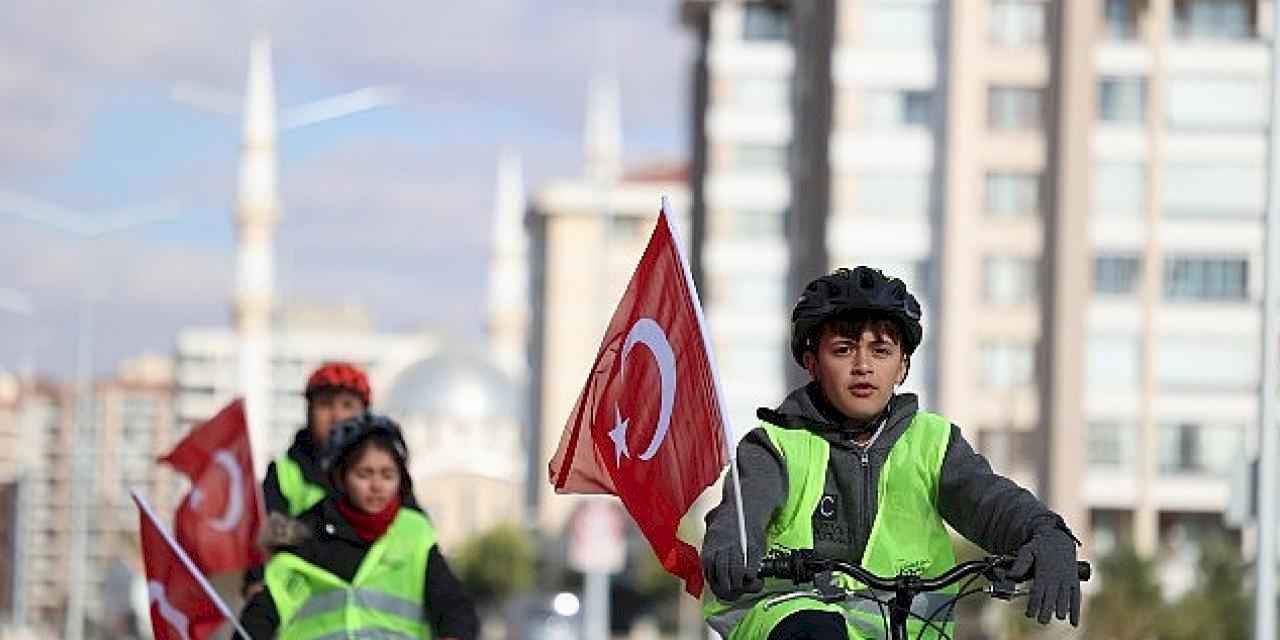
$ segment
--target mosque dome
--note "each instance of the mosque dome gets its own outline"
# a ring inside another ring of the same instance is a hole
[[[420,361],[408,367],[395,378],[384,402],[379,402],[378,410],[403,419],[411,417],[436,417],[502,421],[523,422],[522,399],[518,387],[502,372],[485,358],[463,351],[447,351]]]

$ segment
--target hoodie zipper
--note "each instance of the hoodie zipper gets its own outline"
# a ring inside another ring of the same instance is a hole
[[[863,474],[863,501],[861,507],[861,518],[862,529],[866,534],[866,538],[863,542],[862,556],[865,555],[873,524],[871,516],[872,485],[872,476],[869,457],[869,451],[884,430],[888,420],[886,416],[872,436],[864,446],[860,446],[859,459]]]
[[[862,529],[866,531],[867,539],[864,543],[863,552],[865,556],[865,545],[869,540],[871,525],[870,518],[871,490],[870,492],[871,474],[869,463],[869,454],[867,449],[864,447],[860,453],[860,459],[863,475]]]

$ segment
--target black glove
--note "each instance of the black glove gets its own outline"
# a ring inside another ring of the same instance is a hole
[[[742,550],[735,546],[714,551],[710,554],[704,554],[703,561],[704,574],[711,589],[720,600],[732,602],[746,593],[755,593],[763,590],[763,581],[757,577],[758,566],[748,567],[744,566]]]
[[[1058,525],[1040,527],[1020,549],[1016,560],[1008,576],[1016,581],[1033,580],[1026,611],[1026,617],[1036,617],[1041,624],[1048,624],[1055,611],[1059,620],[1066,619],[1069,613],[1071,625],[1078,626],[1081,602],[1081,591],[1076,560],[1076,541],[1069,531]]]

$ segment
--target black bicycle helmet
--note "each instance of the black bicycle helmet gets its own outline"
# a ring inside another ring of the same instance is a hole
[[[884,314],[898,323],[902,331],[903,350],[906,355],[911,355],[919,345],[923,336],[921,307],[901,279],[889,277],[879,270],[864,265],[852,269],[840,268],[809,283],[800,297],[792,313],[791,348],[795,361],[803,367],[803,354],[812,349],[817,330],[827,320],[853,312],[863,311]]]
[[[322,468],[330,472],[343,458],[351,453],[368,438],[378,435],[388,436],[395,451],[396,460],[402,467],[407,465],[408,459],[407,447],[398,424],[389,418],[384,416],[366,412],[333,425],[320,461]]]

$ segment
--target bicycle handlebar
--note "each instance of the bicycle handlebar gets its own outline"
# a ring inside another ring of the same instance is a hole
[[[1017,559],[1011,556],[989,556],[983,559],[958,564],[935,578],[922,578],[909,574],[904,574],[894,577],[883,577],[875,575],[855,563],[818,557],[810,550],[796,550],[789,553],[764,558],[759,574],[761,578],[768,577],[790,579],[796,584],[812,581],[815,574],[827,571],[839,571],[874,589],[889,591],[896,591],[907,588],[916,593],[941,590],[975,574],[981,574],[991,580],[1007,578],[994,572],[998,569],[1008,569]],[[1088,581],[1091,576],[1091,564],[1086,561],[1077,561],[1078,575],[1081,581]]]

